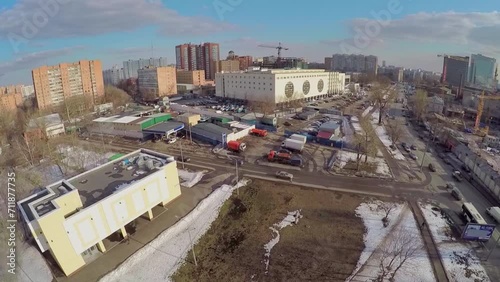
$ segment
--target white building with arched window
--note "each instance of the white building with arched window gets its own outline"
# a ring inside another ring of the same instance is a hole
[[[289,70],[279,69],[263,69],[261,70],[253,70],[238,72],[225,72],[217,73],[215,81],[216,85],[216,96],[233,99],[273,103],[277,104],[284,103],[296,100],[309,100],[320,97],[342,94],[345,87],[345,73],[333,72],[317,69],[293,69]]]

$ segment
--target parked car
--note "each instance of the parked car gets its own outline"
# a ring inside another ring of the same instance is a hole
[[[286,120],[283,124],[285,125],[283,126],[291,126],[291,123],[287,121]]]
[[[461,182],[462,178],[462,173],[461,175],[460,171],[456,170],[452,172],[453,179],[454,177],[456,181]]]
[[[451,194],[455,199],[459,201],[463,200],[463,194],[459,191],[457,187],[453,187],[451,191]]]
[[[412,150],[417,150],[417,149],[416,145],[411,145],[410,148]]]
[[[463,164],[461,167],[465,172],[470,173],[471,171],[471,170],[467,165]]]
[[[448,158],[444,158],[443,160],[445,164],[451,165],[451,160]]]
[[[436,172],[436,170],[435,166],[431,163],[429,163],[428,167],[430,171],[435,172]]]
[[[438,156],[439,158],[444,159],[446,158],[446,155],[442,153],[439,153]]]
[[[283,171],[279,171],[276,173],[276,177],[282,179],[284,179],[292,181],[293,179],[293,174]]]
[[[404,147],[403,147],[405,151],[410,153],[411,151],[410,147],[406,146]]]
[[[403,148],[408,146],[407,145],[405,142],[404,142],[402,142],[401,145]]]
[[[412,160],[416,160],[419,158],[412,152],[409,153],[410,158],[414,159]]]
[[[185,156],[179,156],[177,159],[178,161],[183,162],[190,162],[190,158]]]
[[[395,146],[391,144],[390,146],[389,146],[391,150],[395,151],[396,150],[396,146]]]

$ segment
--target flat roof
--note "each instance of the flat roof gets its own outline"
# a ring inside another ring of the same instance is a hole
[[[130,116],[125,116],[120,118],[119,118],[113,121],[115,123],[130,123],[135,121],[141,118],[142,117]]]
[[[165,165],[176,160],[171,156],[144,149],[140,149],[118,159],[109,162],[93,169],[66,180],[59,181],[50,185],[33,195],[18,202],[30,222],[36,218],[35,214],[41,216],[55,209],[52,201],[62,195],[77,189],[84,208],[89,206],[109,196],[118,190],[125,189],[134,182],[142,179],[156,172]]]
[[[150,133],[165,134],[173,130],[174,131],[178,131],[183,129],[184,128],[184,124],[180,122],[179,122],[165,121],[167,122],[162,122],[143,130],[143,132]]]

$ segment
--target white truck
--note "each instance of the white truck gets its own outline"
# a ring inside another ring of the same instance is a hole
[[[500,207],[491,207],[486,209],[486,213],[490,216],[498,223],[500,223]]]
[[[303,135],[295,134],[293,134],[288,138],[291,139],[295,140],[300,141],[305,144],[307,141],[307,137]]]
[[[281,147],[284,148],[294,151],[302,152],[303,149],[305,144],[301,141],[296,140],[292,139],[284,139],[286,140],[282,142]]]

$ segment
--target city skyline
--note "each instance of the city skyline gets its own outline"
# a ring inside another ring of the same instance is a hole
[[[153,57],[165,57],[171,62],[175,62],[175,46],[187,42],[196,43],[215,42],[220,44],[220,54],[226,54],[230,50],[255,57],[276,55],[275,50],[257,47],[261,44],[272,45],[282,42],[290,50],[282,52],[284,56],[302,57],[311,62],[322,62],[324,58],[335,53],[350,53],[377,56],[388,64],[440,72],[443,61],[436,54],[467,55],[479,53],[499,59],[498,45],[500,40],[494,36],[500,29],[500,12],[492,11],[488,1],[471,4],[467,1],[455,1],[451,10],[448,3],[424,3],[392,0],[387,2],[355,1],[338,8],[335,3],[311,2],[286,5],[258,0],[250,2],[207,1],[203,0],[196,3],[141,0],[123,0],[120,6],[99,1],[99,5],[95,5],[94,0],[82,2],[70,1],[52,1],[58,7],[47,9],[47,22],[33,26],[33,13],[44,10],[36,0],[8,0],[0,4],[0,45],[5,46],[0,53],[0,85],[29,84],[31,69],[41,66],[81,60],[102,60],[104,70],[126,60]],[[305,20],[285,23],[275,18],[275,9],[293,18],[302,18]],[[329,16],[310,17],[305,19],[304,15],[316,13],[319,4],[322,11],[329,11]],[[25,33],[31,24],[34,28],[32,34]],[[93,17],[89,24],[88,15]]]

